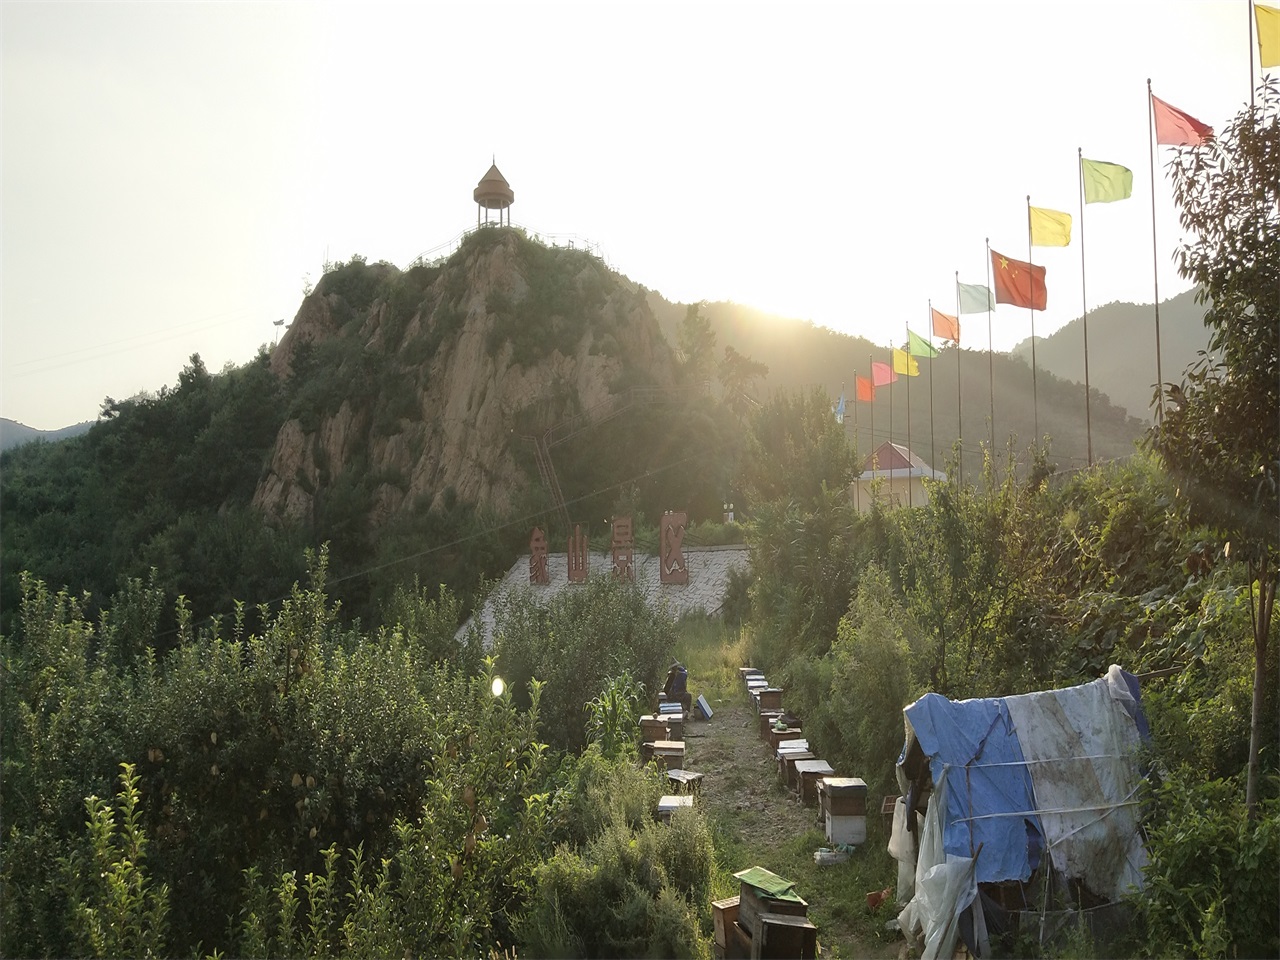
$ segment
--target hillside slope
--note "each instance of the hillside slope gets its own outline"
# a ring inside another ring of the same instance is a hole
[[[358,484],[375,526],[407,510],[445,506],[454,501],[506,513],[539,475],[533,471],[533,445],[527,438],[635,386],[671,387],[674,361],[640,289],[585,252],[545,247],[510,229],[493,228],[473,233],[447,262],[401,272],[391,265],[354,262],[326,275],[304,303],[272,358],[273,371],[296,384],[299,398],[279,432],[270,464],[254,496],[255,507],[276,518],[305,521],[314,513],[317,499],[347,483]]]
[[[717,351],[729,346],[769,365],[763,393],[825,389],[834,403],[843,389],[847,399],[845,426],[863,454],[890,438],[911,448],[929,463],[943,469],[957,439],[961,439],[965,476],[975,477],[982,466],[982,444],[993,444],[999,453],[1012,441],[1019,457],[1037,434],[1049,437],[1052,460],[1065,469],[1087,464],[1089,447],[1084,387],[1057,376],[1040,361],[1034,379],[1028,362],[1019,357],[948,345],[935,360],[919,359],[920,375],[877,390],[875,403],[854,403],[855,375],[867,376],[871,360],[889,360],[887,347],[800,320],[780,317],[733,303],[713,302],[700,307],[717,335]],[[1128,456],[1145,427],[1102,394],[1095,382],[1089,412],[1094,460]],[[666,336],[675,344],[686,308],[651,292],[648,299]]]
[[[1152,305],[1113,302],[1090,311],[1088,328],[1089,342],[1089,378],[1091,387],[1108,395],[1113,402],[1126,408],[1130,414],[1150,422],[1156,377],[1154,309]],[[1161,374],[1165,382],[1179,382],[1185,369],[1208,344],[1208,332],[1203,323],[1204,307],[1195,302],[1195,291],[1187,291],[1160,304]],[[1079,317],[1047,337],[1036,339],[1036,365],[1065,379],[1084,383],[1084,323]],[[1022,341],[1011,353],[1030,362],[1030,340]]]

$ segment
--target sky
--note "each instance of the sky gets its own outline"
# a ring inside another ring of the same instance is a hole
[[[3,54],[0,415],[45,430],[95,418],[103,402],[170,386],[195,352],[211,371],[250,360],[297,313],[306,285],[354,254],[404,267],[476,225],[472,191],[494,158],[516,193],[511,220],[535,233],[593,243],[613,268],[673,301],[729,300],[890,344],[928,330],[928,303],[954,313],[954,281],[986,283],[986,239],[1000,253],[1027,260],[1026,202],[1078,214],[1077,151],[1133,169],[1133,198],[1085,208],[1087,303],[1152,302],[1157,265],[1161,300],[1188,288],[1171,261],[1181,232],[1157,150],[1154,249],[1146,91],[1219,128],[1249,100],[1248,0],[886,3],[543,3],[24,3],[0,3]],[[1047,335],[1083,312],[1078,221],[1071,247],[1033,251],[1047,270],[1048,310],[1035,316],[1036,335]],[[1001,305],[994,314],[992,346],[1005,351],[1030,334],[1030,312]],[[962,346],[987,349],[986,317],[964,317]]]

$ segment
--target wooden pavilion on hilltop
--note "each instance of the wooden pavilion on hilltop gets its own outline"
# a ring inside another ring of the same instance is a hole
[[[506,225],[510,226],[510,206],[514,201],[514,192],[497,167],[495,161],[477,185],[472,195],[477,205],[477,227],[481,226],[481,209],[484,211],[484,225],[490,223],[489,210],[498,210],[498,225],[503,226],[503,213],[506,212]]]

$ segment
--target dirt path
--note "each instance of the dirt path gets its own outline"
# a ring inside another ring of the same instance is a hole
[[[706,809],[714,815],[719,814],[735,825],[744,846],[753,851],[774,852],[818,825],[815,809],[802,807],[794,795],[781,784],[769,747],[758,735],[758,717],[747,704],[735,700],[719,704],[711,721],[686,726],[687,766],[704,774],[701,797]]]
[[[866,906],[865,893],[885,886],[889,864],[878,830],[847,864],[820,867],[813,863],[813,851],[826,844],[816,808],[802,806],[795,794],[780,782],[771,750],[759,736],[759,718],[746,701],[745,693],[714,704],[715,714],[710,721],[685,724],[686,767],[704,773],[700,803],[705,811],[740,843],[743,862],[733,870],[759,865],[795,882],[800,895],[810,903],[809,915],[818,927],[822,956],[897,958],[901,940],[881,932],[889,912],[872,914]]]

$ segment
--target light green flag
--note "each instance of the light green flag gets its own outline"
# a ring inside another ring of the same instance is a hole
[[[985,313],[995,308],[995,302],[988,287],[984,285],[958,283],[959,307],[958,312],[962,314]]]
[[[1130,198],[1132,191],[1132,171],[1123,166],[1112,163],[1081,158],[1081,169],[1086,203],[1103,202],[1111,202]]]
[[[939,355],[937,350],[933,348],[930,342],[908,329],[908,353],[912,356],[917,357],[934,358]]]

